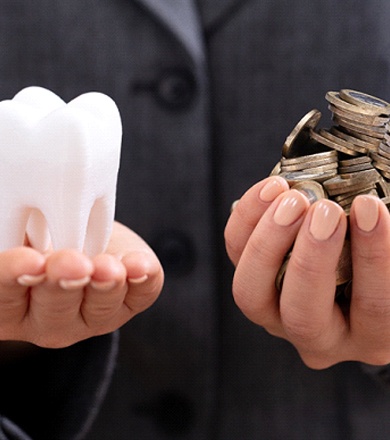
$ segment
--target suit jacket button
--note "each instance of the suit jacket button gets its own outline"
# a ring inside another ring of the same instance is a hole
[[[196,254],[195,247],[192,241],[184,232],[176,230],[169,230],[159,233],[151,242],[151,244],[162,264],[166,273],[179,276],[181,275],[185,275],[193,269],[196,261]]]
[[[185,68],[173,68],[164,70],[161,74],[155,88],[155,96],[158,103],[164,107],[173,110],[184,110],[189,108],[193,102],[196,95],[196,81],[194,76],[191,71]]]

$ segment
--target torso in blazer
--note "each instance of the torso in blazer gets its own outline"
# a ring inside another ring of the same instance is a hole
[[[34,25],[22,25],[11,39],[9,27],[0,27],[0,34],[6,43],[0,55],[0,95],[7,98],[24,85],[35,84],[48,87],[67,99],[93,88],[108,94],[116,100],[123,118],[124,138],[118,190],[117,218],[138,231],[157,251],[166,269],[166,286],[157,304],[122,328],[119,362],[110,392],[89,439],[192,439],[248,440],[385,439],[390,438],[390,392],[374,377],[362,371],[361,364],[348,363],[323,371],[309,371],[289,343],[272,337],[246,319],[233,304],[230,286],[233,269],[224,253],[223,231],[231,202],[256,181],[266,176],[280,157],[282,143],[300,117],[314,107],[322,109],[324,126],[331,123],[324,96],[326,91],[349,86],[390,100],[390,34],[387,30],[390,4],[387,0],[367,2],[260,0],[84,0],[81,8],[79,0],[40,0],[31,5],[26,2],[16,14],[31,16]],[[0,4],[0,20],[10,14],[11,1]],[[40,32],[35,31],[36,20],[40,20]]]

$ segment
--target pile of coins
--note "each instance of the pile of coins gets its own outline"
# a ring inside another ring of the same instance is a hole
[[[333,125],[329,128],[318,128],[322,114],[314,108],[300,120],[286,139],[282,148],[282,157],[270,174],[285,177],[290,187],[303,192],[312,204],[322,198],[328,198],[338,203],[348,215],[354,198],[361,194],[376,195],[390,208],[390,103],[368,94],[349,89],[343,89],[338,92],[330,91],[325,95],[332,118]],[[336,273],[337,295],[343,293],[347,295],[351,287],[352,271],[349,236],[348,230]],[[279,292],[282,288],[283,280],[291,252],[286,256],[276,279],[276,286]]]

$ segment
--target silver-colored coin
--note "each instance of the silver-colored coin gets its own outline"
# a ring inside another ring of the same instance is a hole
[[[300,172],[282,173],[279,175],[287,181],[290,186],[296,182],[310,180],[316,181],[321,183],[327,180],[336,176],[337,174],[337,170],[326,171],[321,173],[313,172],[309,173],[305,171]]]
[[[310,181],[303,181],[295,183],[291,186],[291,188],[299,191],[305,195],[308,199],[311,204],[319,200],[325,198],[329,198],[325,191],[323,185],[317,182],[308,180]]]

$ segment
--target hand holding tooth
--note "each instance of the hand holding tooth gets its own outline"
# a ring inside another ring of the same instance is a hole
[[[157,257],[145,242],[128,228],[115,222],[106,253],[90,258],[81,252],[68,249],[50,252],[45,255],[29,247],[20,247],[0,252],[0,340],[13,340],[30,342],[38,346],[55,348],[68,346],[81,340],[116,330],[136,315],[152,305],[161,291],[163,282],[163,272]]]
[[[90,337],[114,331],[153,303],[162,289],[163,273],[159,261],[146,243],[132,231],[114,220],[116,185],[119,164],[122,130],[119,112],[114,102],[108,97],[99,93],[87,93],[76,98],[68,104],[52,92],[38,87],[29,87],[18,93],[13,99],[0,102],[0,182],[2,207],[0,211],[0,340],[26,341],[44,347],[64,347]]]

